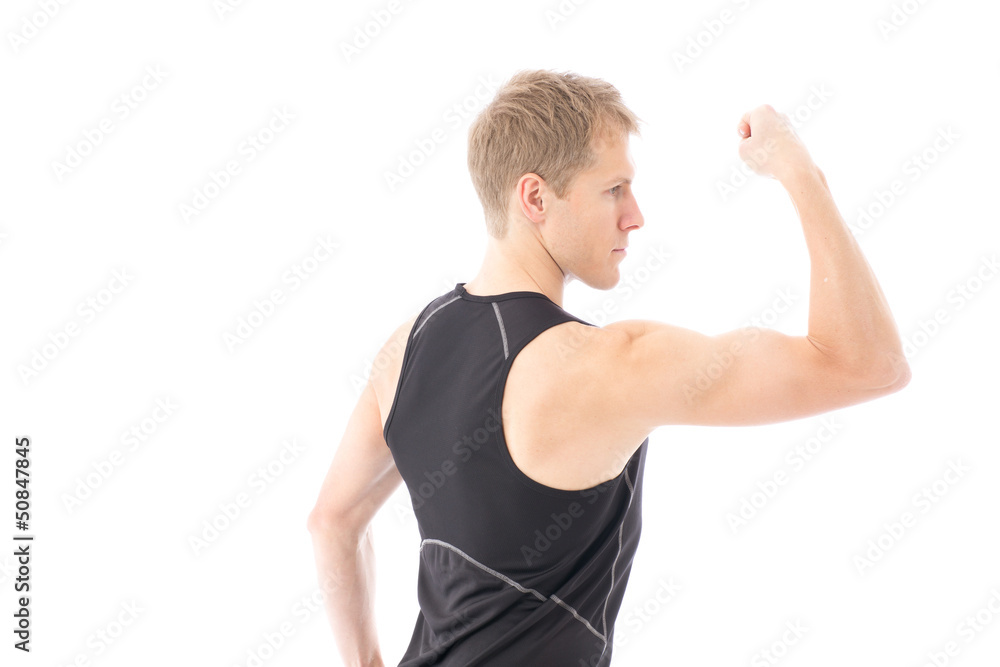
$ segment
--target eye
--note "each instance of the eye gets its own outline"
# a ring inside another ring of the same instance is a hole
[[[612,188],[608,191],[613,195],[617,195],[622,186],[621,185],[617,185]]]

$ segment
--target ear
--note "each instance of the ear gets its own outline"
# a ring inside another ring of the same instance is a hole
[[[543,198],[543,192],[548,192],[544,179],[536,174],[532,173],[526,173],[520,178],[515,189],[515,194],[520,211],[527,218],[533,222],[539,223],[544,221],[546,212],[545,204]]]

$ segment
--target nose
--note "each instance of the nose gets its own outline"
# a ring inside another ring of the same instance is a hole
[[[628,209],[621,218],[620,224],[620,228],[624,230],[632,228],[639,229],[644,226],[644,217],[639,209],[637,201],[634,196],[630,196],[630,205]]]

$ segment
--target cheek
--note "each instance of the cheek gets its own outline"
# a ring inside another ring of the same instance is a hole
[[[599,199],[585,200],[581,198],[568,201],[558,213],[556,243],[552,249],[560,255],[562,259],[574,262],[580,267],[600,264],[615,242],[607,221],[613,214],[612,207],[608,207],[608,202]],[[607,245],[606,253],[601,251]]]

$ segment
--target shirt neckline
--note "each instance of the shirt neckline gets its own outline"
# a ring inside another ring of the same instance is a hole
[[[515,291],[492,295],[474,295],[467,292],[464,287],[465,282],[456,283],[455,291],[460,297],[466,300],[483,303],[523,297],[540,297],[545,299],[554,304],[554,303],[548,296],[543,293],[534,291]]]

